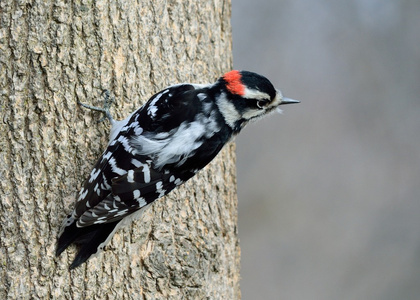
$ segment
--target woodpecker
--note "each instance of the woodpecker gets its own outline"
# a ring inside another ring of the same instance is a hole
[[[186,83],[169,86],[151,97],[145,104],[122,121],[113,120],[109,112],[109,103],[102,108],[95,107],[80,103],[84,107],[104,113],[112,125],[109,141],[106,149],[96,163],[78,195],[73,212],[64,219],[59,235],[56,255],[58,256],[73,242],[81,247],[69,269],[78,267],[93,255],[98,254],[110,240],[117,229],[124,223],[152,203],[188,180],[209,163],[231,139],[239,133],[249,122],[263,117],[276,110],[280,111],[279,106],[286,104],[299,103],[299,101],[284,97],[267,78],[253,72],[233,70],[225,74],[212,84],[196,84]]]

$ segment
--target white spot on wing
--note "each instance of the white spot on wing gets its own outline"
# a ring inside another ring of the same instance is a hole
[[[157,106],[153,105],[155,106],[150,106],[148,109],[148,114],[153,117],[155,117],[156,113],[158,109],[157,110]]]
[[[102,175],[103,177],[103,183],[102,183],[104,187],[104,189],[108,190],[112,187],[108,184],[108,182],[104,174]]]
[[[133,158],[131,161],[132,166],[133,165],[137,168],[138,168],[143,164],[138,160]]]
[[[137,199],[138,204],[139,202],[139,207],[141,208],[147,205],[147,203],[143,197],[141,197]]]
[[[99,185],[97,182],[94,188],[94,192],[96,192],[99,197],[101,191],[99,187]]]
[[[158,197],[161,197],[165,195],[166,190],[163,189],[163,185],[162,181],[160,181],[156,183],[156,192],[159,194]]]
[[[120,168],[116,165],[116,161],[113,157],[109,159],[109,163],[111,166],[112,171],[117,174],[120,175],[125,175],[127,172],[124,170]]]
[[[95,168],[91,171],[89,181],[90,183],[94,181],[92,180],[95,180],[100,173],[101,171],[101,169],[97,169],[97,171]]]
[[[144,181],[145,183],[149,183],[151,179],[150,174],[150,168],[148,164],[143,163],[136,159],[132,159],[131,162],[136,168],[138,168],[142,167],[142,171],[144,175]]]
[[[122,144],[126,152],[134,154],[136,154],[136,149],[131,147],[128,140],[125,136],[119,136],[117,140]]]
[[[145,183],[149,183],[151,179],[150,170],[148,165],[144,164],[143,166],[144,180]]]
[[[84,188],[80,191],[78,201],[79,201],[83,200],[86,196],[88,192],[88,189],[84,189]]]
[[[138,126],[134,128],[134,133],[137,135],[141,135],[143,132],[143,128],[142,128]]]
[[[153,117],[151,118],[155,117],[156,113],[158,109],[158,107],[156,105],[157,102],[162,96],[170,90],[167,89],[157,95],[155,97],[150,103],[147,111],[149,116]]]
[[[124,209],[120,211],[116,214],[115,213],[115,217],[121,216],[125,215],[128,211],[128,209]]]
[[[134,182],[134,172],[133,170],[129,170],[127,174],[127,182],[132,183]]]
[[[133,193],[133,197],[136,199],[140,197],[140,190],[134,190]]]
[[[115,211],[119,208],[118,207],[116,204],[115,199],[112,203],[112,205],[113,209],[109,211],[111,212]]]
[[[112,156],[112,152],[107,152],[103,154],[101,162],[105,160],[107,160]]]

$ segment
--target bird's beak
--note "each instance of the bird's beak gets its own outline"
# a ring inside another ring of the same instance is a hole
[[[284,97],[283,96],[281,103],[279,105],[289,104],[300,103],[300,101]]]

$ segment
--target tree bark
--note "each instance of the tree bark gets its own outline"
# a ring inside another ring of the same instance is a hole
[[[54,256],[57,235],[62,219],[72,210],[76,194],[97,158],[106,147],[109,126],[106,122],[98,123],[99,115],[79,108],[77,100],[97,106],[102,104],[101,93],[106,88],[116,97],[116,103],[111,109],[115,118],[121,119],[139,107],[154,93],[168,85],[183,82],[209,83],[232,67],[230,13],[230,1],[217,0],[199,1],[127,1],[6,0],[0,2],[0,117],[0,299],[49,299],[239,299],[239,249],[237,233],[237,209],[234,144],[228,145],[211,165],[186,184],[157,202],[130,226],[117,232],[107,250],[71,272],[67,269],[76,252],[73,245],[58,258]]]

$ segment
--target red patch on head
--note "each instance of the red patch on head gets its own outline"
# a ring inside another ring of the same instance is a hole
[[[245,87],[242,82],[241,79],[241,75],[239,71],[235,70],[234,70],[224,74],[223,78],[226,82],[226,88],[233,94],[239,95],[242,96],[245,94]]]

